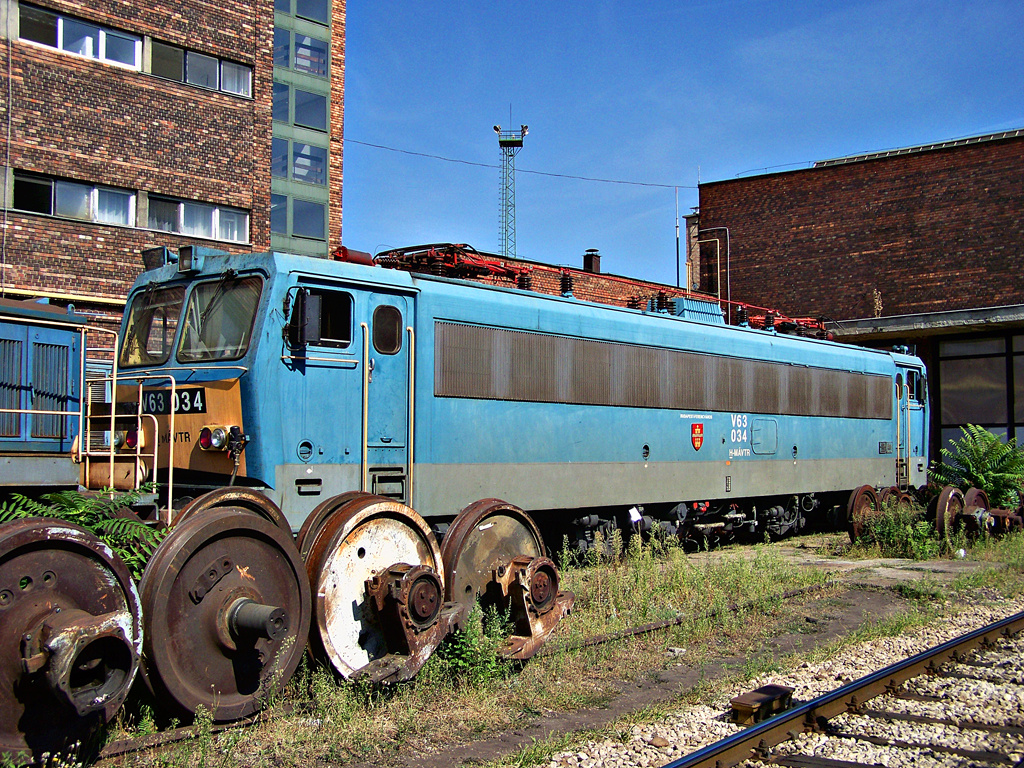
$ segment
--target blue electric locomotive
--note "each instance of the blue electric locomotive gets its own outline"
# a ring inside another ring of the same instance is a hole
[[[146,480],[159,483],[151,514],[172,528],[147,566],[139,589],[144,621],[146,682],[185,713],[204,706],[222,720],[250,714],[297,666],[308,633],[313,650],[344,677],[387,681],[409,679],[478,597],[503,603],[514,617],[507,655],[527,658],[573,604],[544,545],[548,533],[586,548],[618,528],[697,538],[743,531],[780,534],[804,527],[809,516],[841,515],[855,523],[885,488],[900,493],[926,482],[928,428],[924,366],[918,358],[726,324],[716,303],[685,296],[659,310],[628,309],[368,265],[272,253],[231,255],[188,247],[146,253],[147,268],[130,292],[109,387],[114,405],[88,404],[75,456],[85,488],[136,488]]]

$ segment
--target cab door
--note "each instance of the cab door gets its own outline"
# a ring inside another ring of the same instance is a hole
[[[411,388],[412,333],[411,298],[395,293],[380,291],[368,294],[360,326],[363,337],[363,455],[362,464],[364,490],[409,504],[410,494],[412,436],[410,410],[413,395]]]
[[[910,486],[921,486],[927,483],[927,462],[926,453],[927,439],[926,382],[923,371],[917,368],[899,366],[896,380],[897,446],[896,444],[897,472],[897,485],[905,490]]]
[[[911,486],[921,487],[927,484],[927,449],[928,445],[927,382],[924,370],[916,368],[907,368],[906,375],[907,402],[905,418],[908,467],[908,481]]]

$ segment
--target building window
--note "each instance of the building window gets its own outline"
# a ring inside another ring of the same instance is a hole
[[[252,90],[252,71],[251,67],[227,61],[220,61],[220,90],[240,96],[250,97]]]
[[[287,178],[288,172],[289,143],[286,139],[275,137],[272,140],[271,175],[278,178]]]
[[[287,235],[287,197],[279,194],[271,194],[271,211],[270,216],[271,232],[277,234]]]
[[[323,95],[311,93],[295,88],[294,93],[295,108],[294,113],[294,123],[297,125],[327,132],[327,98]]]
[[[15,209],[100,223],[128,226],[134,225],[135,209],[135,194],[130,191],[38,175],[15,172],[13,202]]]
[[[219,73],[218,60],[214,57],[187,51],[186,58],[186,81],[191,84],[210,89],[217,90],[219,86]]]
[[[275,27],[274,34],[274,54],[273,62],[275,66],[286,68],[290,67],[290,50],[291,32],[286,29]]]
[[[324,77],[328,77],[328,43],[313,37],[296,33],[294,46],[295,52],[293,65],[295,70],[305,72]]]
[[[1024,354],[1024,337],[1002,336],[985,338],[951,339],[939,342],[939,409],[940,445],[946,448],[949,440],[961,437],[960,427],[969,423],[981,426],[1003,438],[1024,435]]]
[[[274,65],[324,77],[328,77],[329,51],[329,43],[321,39],[295,32],[293,40],[293,32],[285,28],[275,26],[274,35]]]
[[[152,229],[190,236],[239,242],[248,242],[249,214],[244,210],[179,199],[167,198],[149,195],[149,215],[148,226]]]
[[[290,87],[285,83],[273,82],[272,119],[277,121],[288,122],[290,118],[289,114],[290,98]]]
[[[292,180],[314,184],[327,185],[327,174],[328,154],[327,149],[299,142],[292,142]]]
[[[273,91],[272,119],[282,122],[291,122],[299,126],[326,132],[328,127],[328,107],[327,96],[313,93],[292,87],[284,83],[274,82]],[[290,117],[289,112],[292,100],[294,100],[294,115]]]
[[[232,62],[153,40],[152,45],[151,74],[167,79],[245,97],[252,97],[252,67]]]
[[[292,198],[292,235],[297,237],[322,240],[326,239],[325,231],[326,215],[326,206],[322,203]]]
[[[329,25],[331,7],[330,0],[275,0],[274,6],[276,11],[286,14],[292,15],[327,26]]]
[[[328,25],[330,18],[330,5],[329,0],[295,0],[296,7],[295,11],[295,15],[321,24]]]
[[[87,22],[28,5],[19,5],[20,38],[89,58],[138,70],[141,66],[142,50],[142,41],[141,37]]]

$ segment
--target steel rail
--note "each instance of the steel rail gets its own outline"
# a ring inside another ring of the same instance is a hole
[[[859,712],[863,703],[882,694],[893,692],[905,681],[936,670],[942,664],[960,661],[966,652],[991,644],[998,635],[1009,636],[1024,631],[1024,611],[942,644],[845,685],[816,699],[782,713],[675,761],[665,764],[664,768],[727,768],[747,759],[760,760],[767,758],[767,750],[788,739],[796,731],[819,731],[828,719],[845,712]]]

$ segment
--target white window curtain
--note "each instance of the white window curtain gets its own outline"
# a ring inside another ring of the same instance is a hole
[[[213,220],[214,210],[213,206],[184,202],[182,202],[182,234],[211,238],[214,238]]]
[[[248,214],[242,211],[221,208],[218,212],[219,226],[219,238],[223,240],[228,240],[238,242],[248,242]]]
[[[91,218],[91,194],[94,188],[88,185],[59,181],[54,181],[54,215],[87,220]]]
[[[250,67],[226,61],[221,61],[221,90],[230,93],[247,97],[251,96],[251,86],[252,72]]]
[[[97,190],[97,202],[96,221],[124,226],[132,226],[133,222],[134,194],[101,188]]]

